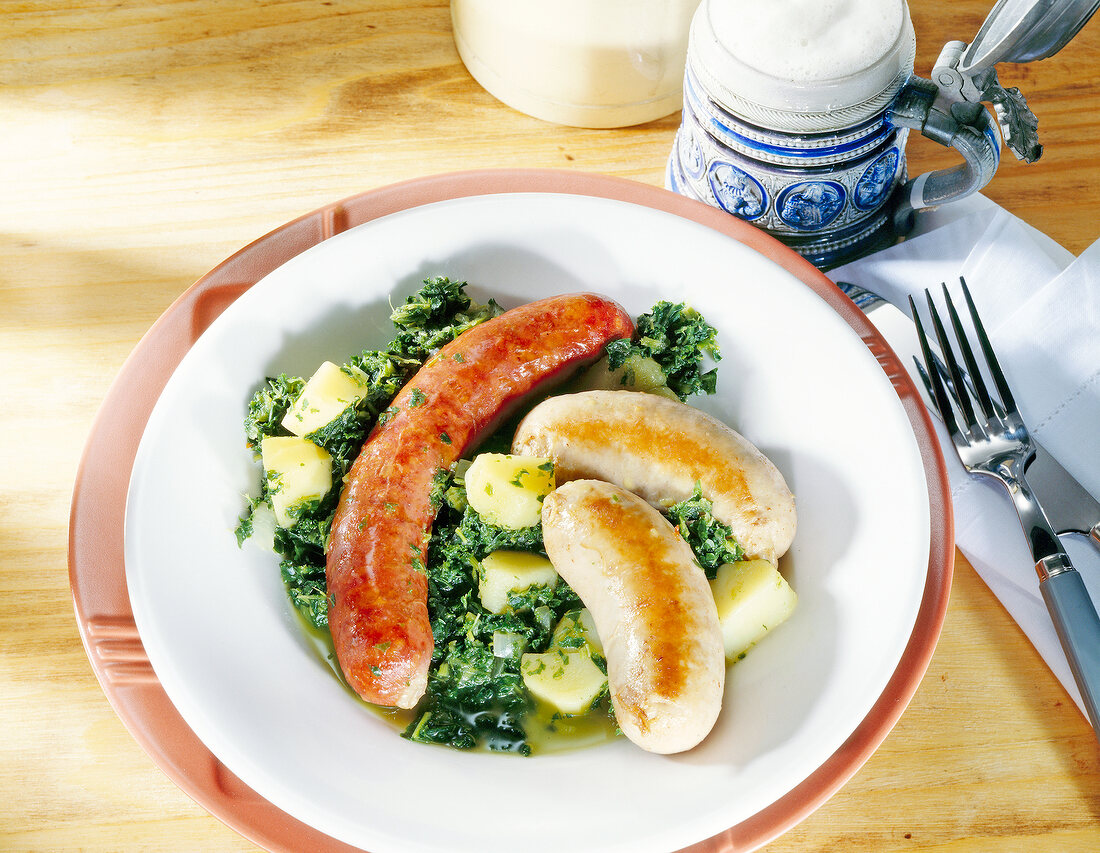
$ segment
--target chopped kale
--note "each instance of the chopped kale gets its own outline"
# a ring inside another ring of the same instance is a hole
[[[521,722],[530,707],[521,676],[504,668],[503,659],[494,657],[490,647],[482,643],[451,643],[447,647],[443,662],[429,675],[427,708],[407,730],[406,737],[417,742],[441,744],[461,749],[468,749],[483,744],[492,750],[531,754]]]
[[[340,483],[358,454],[374,420],[363,408],[363,400],[358,405],[349,407],[332,421],[311,433],[306,437],[329,452],[332,457],[332,483]]]
[[[717,369],[703,370],[707,356],[716,363],[721,357],[716,337],[716,329],[708,324],[697,311],[683,304],[662,301],[655,304],[650,312],[640,315],[636,321],[634,337],[612,342],[606,348],[610,368],[614,370],[622,366],[629,356],[636,354],[651,358],[659,364],[665,374],[668,387],[682,400],[696,393],[712,394],[716,391]]]
[[[743,559],[743,549],[733,536],[731,528],[715,518],[712,513],[713,503],[703,496],[698,482],[691,497],[673,505],[668,510],[669,518],[690,546],[708,579],[713,579],[722,564]]]
[[[327,626],[324,597],[324,549],[342,482],[374,425],[385,420],[392,400],[413,375],[435,351],[468,329],[501,312],[494,301],[480,306],[464,294],[466,283],[438,277],[425,280],[422,288],[392,313],[396,336],[385,350],[366,350],[350,358],[341,369],[358,379],[366,389],[365,395],[328,424],[305,436],[331,454],[333,490],[321,500],[295,509],[296,521],[292,527],[275,529],[275,550],[282,559],[281,571],[291,599],[309,622],[318,627]],[[257,451],[263,437],[291,434],[280,423],[306,384],[304,378],[282,375],[268,379],[249,402],[244,424],[247,445]],[[252,534],[252,513],[271,493],[272,486],[264,477],[259,494],[251,499],[236,528],[237,541],[242,544]]]
[[[309,563],[298,565],[289,560],[283,560],[280,565],[281,576],[286,587],[291,601],[310,624],[317,628],[328,629],[328,610],[327,587],[324,568]]]
[[[434,277],[425,280],[422,287],[391,313],[391,318],[398,332],[389,348],[389,352],[422,362],[465,330],[503,312],[491,298],[486,305],[476,305],[465,293],[466,282],[453,282],[445,277]]]
[[[249,447],[257,447],[264,437],[285,433],[280,424],[290,406],[306,385],[303,379],[281,374],[277,377],[268,379],[266,383],[253,397],[248,404],[247,413],[244,423],[246,440]]]
[[[522,721],[531,704],[519,670],[519,655],[497,657],[493,651],[494,634],[507,634],[514,640],[513,647],[542,652],[550,645],[554,626],[564,613],[581,606],[576,594],[561,580],[553,589],[538,585],[510,597],[508,610],[496,615],[482,608],[478,594],[478,563],[494,551],[505,549],[544,554],[540,527],[512,530],[489,525],[469,506],[458,509],[445,499],[433,530],[428,557],[429,602],[435,648],[425,701],[405,734],[409,739],[466,748],[484,744],[487,748],[530,754]]]
[[[324,567],[324,549],[335,508],[335,501],[331,492],[324,500],[311,506],[312,511],[303,511],[293,526],[288,528],[276,527],[275,534],[275,549],[281,556],[298,564],[309,564]]]

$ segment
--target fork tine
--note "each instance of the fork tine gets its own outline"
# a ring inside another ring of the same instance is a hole
[[[930,394],[933,398],[946,428],[952,436],[958,435],[960,431],[957,425],[948,393],[938,372],[933,370],[924,373],[930,380]],[[917,309],[913,297],[909,296],[910,307],[925,364],[932,364],[933,355]]]
[[[950,408],[950,402],[956,395],[951,383],[951,379],[939,358],[929,349],[926,353],[926,357],[930,357],[933,361],[937,378],[935,385],[944,384],[944,395],[942,400],[938,394],[928,371],[925,366],[915,354],[912,357],[918,373],[928,396],[933,402],[950,433],[957,433],[957,427],[952,410],[943,408],[945,402]],[[922,351],[926,338],[921,334]],[[945,417],[944,411],[948,412]]]
[[[947,386],[949,393],[955,394],[952,380],[947,367],[934,351],[932,355],[933,365]],[[924,386],[930,397],[932,392],[926,369],[914,356],[914,360]],[[1005,412],[997,400],[989,397],[993,412],[992,417],[1005,418]],[[963,371],[963,379],[968,389],[977,397],[977,393],[969,372]]]
[[[943,291],[947,308],[956,339],[958,343],[971,380],[968,384],[974,394],[987,418],[993,418],[995,414],[994,405],[985,383],[959,316],[956,310],[946,284],[943,284]],[[960,279],[965,286],[965,282],[960,275]]]
[[[929,397],[934,399],[934,392],[928,372],[923,363],[914,354],[913,359],[917,372]],[[941,361],[933,354],[932,355],[937,372],[940,372]],[[941,371],[941,377],[944,375]]]
[[[960,276],[962,291],[970,313],[978,339],[987,363],[992,378],[1000,396],[1005,410],[1010,414],[1018,414],[1013,396],[1003,373],[980,318],[964,278]]]
[[[947,366],[952,379],[955,400],[959,405],[968,428],[973,428],[977,423],[974,410],[970,396],[963,381],[959,364],[931,295],[927,288],[925,292],[928,309],[939,344],[943,361]]]

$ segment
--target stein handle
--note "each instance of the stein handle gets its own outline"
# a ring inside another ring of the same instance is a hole
[[[922,135],[959,152],[964,162],[954,167],[925,173],[909,181],[900,189],[894,215],[896,233],[905,234],[912,230],[916,211],[961,199],[983,188],[993,177],[999,165],[1001,152],[1001,137],[1018,158],[1030,163],[1042,156],[1037,134],[1037,121],[1017,89],[1004,90],[998,83],[995,70],[990,68],[973,75],[960,73],[958,66],[967,44],[956,41],[945,45],[933,70],[932,81],[914,77],[909,80],[887,110],[887,120],[896,126],[919,130]],[[993,103],[996,120],[982,101]]]
[[[970,45],[956,41],[946,43],[933,70],[931,81],[913,78],[896,98],[890,119],[899,126],[920,130],[921,134],[958,150],[964,158],[963,165],[922,175],[904,185],[895,210],[894,225],[900,235],[912,229],[916,210],[959,199],[982,188],[992,178],[999,162],[1000,140],[983,100],[993,105],[1005,143],[1018,158],[1030,164],[1041,156],[1042,147],[1038,142],[1036,119],[1017,88],[1004,89],[998,82],[995,67],[998,62],[1029,62],[1052,56],[1066,46],[1100,7],[1100,0],[998,0]]]
[[[924,174],[908,182],[901,190],[893,221],[899,235],[911,231],[917,210],[962,198],[982,188],[993,176],[999,163],[1000,141],[992,118],[981,102],[991,103],[1006,145],[1020,159],[1030,164],[1041,157],[1042,147],[1038,142],[1037,120],[1017,88],[1004,89],[998,82],[995,67],[998,62],[1029,62],[1051,56],[1065,47],[1100,7],[1100,0],[998,0],[970,45],[957,41],[947,42],[937,60],[930,80],[912,78],[899,94],[888,114],[896,125],[913,129],[960,152],[965,160],[961,166]]]

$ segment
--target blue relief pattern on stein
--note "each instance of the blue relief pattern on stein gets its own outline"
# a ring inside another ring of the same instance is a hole
[[[846,195],[845,189],[841,184],[830,181],[811,181],[794,184],[783,190],[777,201],[777,212],[781,220],[791,227],[804,231],[815,231],[826,227],[838,217],[844,207]]]
[[[758,226],[822,268],[853,256],[888,239],[892,224],[886,208],[899,181],[905,179],[905,141],[909,131],[891,124],[883,110],[859,124],[825,131],[801,133],[774,129],[744,120],[713,99],[692,73],[690,64],[685,73],[683,117],[669,156],[665,184],[675,192],[706,203]]]
[[[704,152],[695,135],[686,123],[680,129],[677,140],[680,164],[687,176],[696,179],[701,178],[706,170],[706,162]]]
[[[727,212],[749,221],[757,219],[766,211],[768,204],[767,194],[761,184],[743,170],[727,162],[717,161],[711,165],[708,177],[711,189],[720,206]]]
[[[857,208],[864,211],[874,209],[883,201],[891,187],[898,168],[900,158],[898,149],[889,149],[868,166],[856,183],[853,194],[853,202]]]

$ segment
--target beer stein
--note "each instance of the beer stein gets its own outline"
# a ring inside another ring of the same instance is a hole
[[[812,5],[778,1],[749,8],[724,0],[703,0],[692,19],[684,78],[683,115],[668,162],[667,187],[679,193],[708,203],[759,226],[824,270],[894,242],[913,228],[916,212],[965,197],[987,185],[999,166],[1002,141],[1018,158],[1031,163],[1041,155],[1036,118],[1017,89],[1000,87],[994,66],[999,62],[1025,62],[1044,58],[1060,50],[1092,16],[1100,1],[999,0],[971,44],[953,40],[944,46],[928,80],[914,75],[915,37],[906,0],[820,0]],[[910,130],[957,150],[962,164],[909,178],[904,153]],[[775,18],[787,9],[810,19]]]

